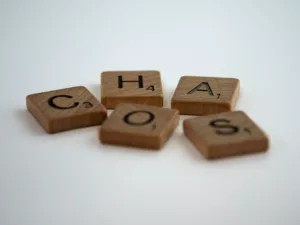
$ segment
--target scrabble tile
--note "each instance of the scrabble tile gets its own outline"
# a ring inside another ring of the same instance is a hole
[[[178,110],[149,106],[138,104],[130,104],[122,103],[117,106],[108,119],[104,122],[99,131],[99,138],[103,144],[111,144],[131,146],[153,149],[160,149],[164,144],[177,126],[179,118]]]
[[[107,115],[105,107],[83,86],[69,88],[51,91],[28,95],[26,98],[27,109],[36,119],[45,130],[49,133],[54,133],[67,130],[101,124],[106,119]]]
[[[268,138],[260,128],[242,111],[237,111],[233,112],[227,112],[219,114],[200,117],[184,120],[183,125],[184,133],[201,153],[207,158],[216,158],[254,152],[262,152],[268,150]]]
[[[216,78],[210,77],[188,76],[182,76],[173,96],[171,104],[171,107],[179,110],[180,114],[193,115],[206,115],[219,113],[229,111],[231,111],[236,102],[239,92],[239,80],[234,78]]]
[[[163,107],[163,96],[162,85],[160,76],[160,72],[156,71],[108,71],[101,74],[101,101],[104,106],[109,109],[113,109],[120,103],[130,103],[150,105],[154,106]]]

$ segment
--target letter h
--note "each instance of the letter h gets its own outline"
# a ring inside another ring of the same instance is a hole
[[[138,84],[139,88],[143,88],[143,79],[142,75],[140,75],[138,76],[138,80],[136,81],[132,80],[128,81],[124,81],[122,75],[119,75],[118,78],[118,88],[123,88],[123,83],[126,82],[138,82]]]

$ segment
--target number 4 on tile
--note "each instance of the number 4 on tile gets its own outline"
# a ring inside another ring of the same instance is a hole
[[[150,85],[150,86],[146,88],[146,90],[150,90],[154,91],[155,90],[154,85]]]

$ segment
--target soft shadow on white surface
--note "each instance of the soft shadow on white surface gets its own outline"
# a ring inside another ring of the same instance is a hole
[[[167,87],[167,85],[164,85],[164,81],[163,83],[163,87],[164,103],[164,107],[167,108],[171,108],[171,101],[176,88],[175,87],[173,88],[172,89]]]
[[[169,142],[174,145],[176,146],[176,148],[180,149],[180,151],[185,152],[181,154],[187,155],[190,159],[191,159],[197,163],[202,163],[206,160],[205,159],[201,154],[183,134],[178,132],[174,132],[174,133],[170,139]],[[168,145],[168,143],[165,144]]]
[[[99,84],[91,84],[86,86],[89,91],[100,101],[101,101],[101,89],[100,82],[99,80]],[[100,81],[100,76],[99,79]]]
[[[91,84],[86,86],[89,91],[99,100],[100,103],[101,101],[101,87],[100,83],[98,84]],[[108,109],[107,110],[107,115],[109,116],[113,111],[114,110]]]
[[[171,102],[173,94],[175,90],[166,87],[168,86],[164,85],[165,82],[162,81],[163,90],[164,100],[164,107],[167,108],[171,108]]]
[[[249,163],[249,161],[253,161],[255,164],[264,161],[268,160],[270,158],[268,152],[260,152],[256,153],[253,153],[237,155],[221,158],[211,159],[207,161],[212,165],[210,166],[216,166],[216,164],[226,166],[236,165],[246,163],[246,162]]]
[[[13,113],[19,124],[24,127],[24,131],[28,131],[31,135],[36,136],[43,136],[47,135],[47,134],[41,126],[33,116],[32,116],[30,112],[25,109],[16,109]]]
[[[99,151],[100,151],[105,154],[118,154],[120,153],[124,155],[125,154],[139,156],[146,156],[144,157],[150,156],[152,157],[159,154],[162,150],[163,149],[158,150],[154,150],[152,149],[135,147],[118,145],[110,144],[104,144],[99,141],[98,143]]]
[[[243,87],[240,87],[240,90],[239,95],[237,99],[236,103],[233,108],[233,111],[242,110],[243,108],[241,104],[243,103],[248,104],[244,102],[244,98]]]

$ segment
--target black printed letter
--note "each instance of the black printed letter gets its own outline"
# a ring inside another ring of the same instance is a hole
[[[206,91],[210,94],[208,95],[214,96],[213,92],[209,84],[207,83],[209,82],[202,82],[194,88],[190,90],[187,94],[191,94],[195,92],[196,91]],[[203,86],[205,86],[205,89],[199,89]]]
[[[79,105],[79,104],[80,103],[76,102],[71,106],[65,107],[56,105],[54,102],[55,99],[61,97],[68,98],[70,99],[74,97],[67,95],[56,95],[58,96],[54,96],[50,98],[49,97],[48,104],[52,107],[58,109],[68,109],[73,108]]]
[[[239,130],[239,128],[235,126],[227,124],[230,123],[230,121],[226,119],[218,119],[211,121],[209,125],[216,128],[221,128],[217,130],[216,129],[216,133],[220,135],[230,135],[238,132]],[[228,125],[224,124],[222,126],[222,123],[228,123],[226,124]]]
[[[138,82],[138,84],[139,88],[143,88],[143,79],[142,75],[139,75],[138,77],[138,81],[131,81],[133,80],[127,81],[123,81],[123,79],[122,75],[119,75],[118,78],[118,88],[123,88],[123,82]]]
[[[155,117],[154,114],[148,111],[146,111],[140,110],[142,111],[136,110],[138,111],[133,111],[129,113],[123,118],[124,122],[130,125],[140,126],[148,124],[153,121]],[[134,114],[136,113],[145,113],[149,115],[149,117],[146,121],[137,123],[138,122],[133,122],[128,119]]]

